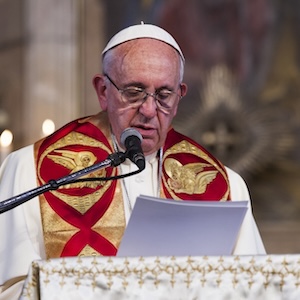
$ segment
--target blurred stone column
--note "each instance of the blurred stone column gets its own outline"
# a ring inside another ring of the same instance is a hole
[[[53,119],[57,128],[75,117],[79,114],[79,88],[80,90],[78,70],[79,66],[78,38],[79,30],[79,19],[78,0],[49,1],[31,0],[26,0],[24,7],[25,40],[26,40],[24,55],[24,113],[23,117],[24,131],[24,143],[28,144],[42,137],[42,124],[45,119]]]
[[[101,109],[92,83],[93,78],[96,73],[101,73],[102,69],[101,62],[101,53],[109,37],[106,37],[105,33],[107,28],[105,27],[107,14],[104,1],[100,0],[79,0],[80,4],[80,8],[79,8],[81,16],[80,33],[80,74],[81,78],[80,80],[82,88],[81,91],[81,104],[80,113],[86,115],[94,114]]]

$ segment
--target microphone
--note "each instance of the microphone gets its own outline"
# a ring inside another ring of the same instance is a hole
[[[132,162],[136,164],[139,169],[141,171],[145,169],[145,158],[142,150],[141,143],[143,138],[142,137],[140,133],[136,130],[132,128],[127,128],[122,132],[121,137],[121,142],[126,149],[126,155]]]

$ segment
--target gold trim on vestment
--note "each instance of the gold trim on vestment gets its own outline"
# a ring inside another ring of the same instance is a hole
[[[67,150],[67,146],[78,145],[87,146],[87,149],[100,148],[109,154],[112,151],[102,142],[81,132],[73,131],[68,133],[63,137],[46,148],[41,155],[37,164],[37,175],[42,184],[46,182],[41,176],[41,168],[43,161],[46,157],[51,160],[54,164],[60,165],[68,169],[70,173],[75,172],[95,163],[96,159],[95,155],[90,151],[83,151],[75,152]],[[54,211],[50,206],[44,195],[40,195],[40,201],[45,245],[47,257],[60,257],[66,243],[80,230],[65,220]],[[74,183],[62,186],[57,190],[48,192],[63,201],[83,215],[97,203],[102,201],[102,197],[112,185],[112,181],[99,181],[95,182]],[[110,204],[102,216],[90,229],[96,232],[110,242],[117,249],[122,238],[126,224],[122,194],[120,183],[117,181]],[[104,119],[98,115],[78,121],[83,130],[86,123],[91,123],[98,127],[106,137],[111,145],[110,131]],[[78,255],[80,256],[101,255],[87,243]],[[104,169],[92,172],[84,177],[105,177],[107,173]],[[85,194],[81,195],[73,195],[67,191],[81,188],[85,188]],[[42,144],[42,140],[36,144],[35,153],[37,158],[39,148]],[[117,175],[117,168],[112,168],[112,176]],[[91,193],[87,193],[90,188]]]
[[[170,178],[166,179],[164,175],[162,178],[164,185],[174,200],[180,200],[176,193],[197,194],[204,194],[208,186],[216,177],[219,171],[224,178],[229,186],[229,182],[227,178],[227,175],[221,167],[210,157],[203,151],[187,141],[183,140],[166,150],[164,154],[164,158],[163,162],[166,172]],[[184,165],[174,158],[168,158],[168,155],[181,154],[183,153],[192,154],[208,162],[208,164],[202,163],[188,163]],[[229,189],[227,189],[225,193],[221,198],[220,201],[227,201],[229,194]],[[206,166],[212,166],[216,168],[216,170],[204,171]]]

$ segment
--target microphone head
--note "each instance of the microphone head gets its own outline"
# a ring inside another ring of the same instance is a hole
[[[136,129],[132,128],[128,127],[130,128],[126,128],[122,133],[120,138],[121,144],[125,147],[126,147],[125,143],[126,139],[130,136],[136,136],[140,141],[141,143],[143,139],[142,136]]]
[[[141,145],[142,139],[143,139],[141,134],[136,130],[132,128],[126,128],[122,133],[120,139],[123,146],[125,147],[126,151],[126,157],[128,158],[134,163],[138,166],[139,170],[141,170],[145,169],[145,159]]]

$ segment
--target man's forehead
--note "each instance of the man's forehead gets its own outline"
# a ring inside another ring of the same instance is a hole
[[[168,32],[161,28],[157,26],[149,24],[142,24],[130,26],[122,30],[112,37],[104,49],[101,55],[103,55],[109,50],[119,45],[132,40],[140,39],[145,38],[149,38],[161,41],[173,47],[180,55],[184,62],[184,57],[182,52],[179,46],[175,40]]]
[[[154,75],[155,71],[159,73],[154,77],[159,78],[158,74],[164,74],[170,72],[174,75],[178,75],[181,59],[176,50],[168,44],[156,39],[148,38],[140,38],[125,42],[115,47],[107,53],[107,56],[105,56],[106,66],[110,66],[110,72],[114,71],[118,73],[114,75],[125,76],[132,72],[138,75],[139,78],[144,75],[149,78],[149,74],[147,70],[151,70],[151,74]]]
[[[147,56],[147,58],[155,56],[162,56],[164,53],[173,60],[178,58],[178,51],[168,44],[159,40],[151,38],[139,38],[127,41],[120,44],[112,49],[122,60],[125,56],[131,58],[131,55],[137,56],[138,55],[142,55]],[[173,54],[171,57],[171,53]]]

